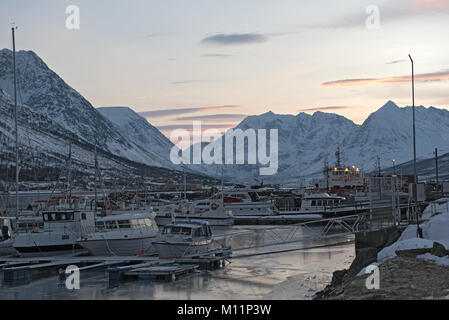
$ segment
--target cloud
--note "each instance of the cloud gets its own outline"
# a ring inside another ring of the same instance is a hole
[[[378,5],[380,17],[380,27],[384,24],[398,22],[405,19],[410,19],[415,17],[419,17],[423,15],[430,15],[441,14],[446,15],[449,11],[449,0],[396,0],[392,1],[384,2]],[[317,23],[303,24],[302,27],[320,29],[351,28],[366,28],[366,22],[372,13],[366,12],[367,6],[365,5],[361,4],[351,12],[337,18],[331,18]]]
[[[214,115],[195,116],[179,117],[174,120],[181,121],[227,121],[240,120],[248,115],[244,114],[212,114]]]
[[[400,76],[384,78],[370,78],[350,79],[338,80],[322,83],[322,86],[332,87],[335,86],[357,86],[374,84],[379,83],[394,83],[411,82],[411,75],[408,76]],[[449,80],[449,70],[444,70],[446,71],[431,73],[427,73],[415,75],[415,82],[425,82],[434,81]]]
[[[307,112],[324,111],[337,110],[350,109],[357,108],[353,106],[328,106],[326,107],[320,107],[312,108],[300,109],[296,111],[299,112]]]
[[[213,45],[227,46],[232,45],[241,45],[266,42],[269,39],[267,35],[258,33],[235,33],[231,34],[218,34],[211,36],[205,38],[201,40],[200,44]]]
[[[189,131],[193,131],[193,127],[192,123],[188,123],[190,124],[185,124],[167,125],[157,126],[158,129],[162,131],[169,131],[179,129],[184,129]],[[236,125],[234,124],[201,124],[201,129],[204,130],[211,129],[215,129],[220,130],[234,127]]]
[[[168,34],[164,33],[161,33],[159,32],[157,33],[151,33],[144,36],[142,37],[145,39],[153,38],[158,37],[164,36]]]
[[[205,82],[207,80],[184,80],[182,81],[177,81],[171,82],[171,84],[178,85],[186,84],[197,83]]]
[[[208,53],[210,54],[202,54],[201,57],[214,58],[227,58],[233,56],[229,54],[228,54]]]
[[[445,0],[412,0],[412,3],[415,7],[420,9],[432,11],[449,10],[449,1]]]
[[[403,59],[399,60],[395,60],[384,63],[387,65],[397,64],[400,63],[408,61],[406,59]]]
[[[163,109],[151,111],[146,111],[138,113],[144,117],[150,117],[155,118],[160,117],[164,117],[182,114],[199,112],[206,111],[219,110],[234,109],[238,109],[245,108],[248,106],[240,105],[224,105],[220,106],[213,106],[203,107],[189,108],[167,109]]]

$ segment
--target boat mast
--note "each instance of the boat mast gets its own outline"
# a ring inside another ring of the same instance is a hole
[[[94,192],[95,196],[94,209],[95,213],[97,210],[97,184],[98,166],[98,159],[97,152],[97,148],[95,145],[95,170],[94,187]]]
[[[72,206],[72,194],[71,175],[72,156],[72,146],[70,141],[69,148],[68,163],[67,182],[67,187],[68,189],[66,193],[66,200],[68,196],[69,202],[69,207],[71,210]]]
[[[19,140],[18,133],[18,115],[17,92],[17,82],[16,65],[16,61],[15,38],[15,26],[10,29],[12,30],[13,52],[13,60],[14,82],[14,88],[15,110],[15,134],[16,168],[16,220],[18,220],[19,212],[19,169],[20,171],[19,164],[19,145],[18,138]]]

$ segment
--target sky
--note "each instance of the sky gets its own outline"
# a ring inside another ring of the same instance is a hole
[[[131,0],[127,1],[109,0],[82,1],[46,0],[1,0],[0,7],[0,48],[11,48],[10,22],[16,23],[17,50],[33,50],[57,73],[96,107],[111,106],[129,106],[168,136],[173,128],[192,128],[192,121],[201,120],[204,128],[224,129],[235,126],[246,116],[271,111],[282,114],[312,113],[318,111],[337,113],[359,123],[390,99],[402,106],[411,105],[410,64],[409,53],[415,61],[416,87],[416,104],[444,108],[449,105],[449,0],[338,0],[299,1],[295,0]],[[75,4],[80,10],[80,27],[77,31],[66,28],[66,7]]]

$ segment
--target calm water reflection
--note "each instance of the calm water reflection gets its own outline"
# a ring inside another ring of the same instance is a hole
[[[1,283],[0,299],[164,299],[252,299],[275,298],[310,298],[316,290],[321,290],[330,281],[333,271],[349,266],[354,256],[354,247],[352,243],[334,246],[292,251],[286,250],[300,248],[308,248],[341,242],[349,239],[343,238],[328,240],[313,240],[308,238],[320,230],[298,230],[292,238],[303,241],[284,245],[265,246],[275,241],[275,237],[286,237],[291,230],[275,230],[275,232],[262,232],[266,227],[259,226],[251,227],[236,226],[228,229],[215,230],[215,235],[235,234],[226,238],[226,244],[231,244],[235,250],[231,263],[226,268],[210,272],[203,271],[183,277],[172,283],[145,281],[137,281],[121,282],[118,287],[110,287],[106,271],[81,272],[81,290],[69,291],[57,276],[42,279],[23,285],[11,287]],[[282,250],[286,252],[264,255],[247,255]],[[284,286],[294,284],[294,297]],[[255,245],[261,248],[239,251],[237,249]]]

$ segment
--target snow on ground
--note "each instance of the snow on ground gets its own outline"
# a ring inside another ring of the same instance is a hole
[[[423,219],[429,219],[420,225],[423,230],[423,239],[417,238],[417,229],[416,225],[411,225],[406,228],[399,239],[392,245],[381,250],[378,254],[378,263],[380,264],[396,256],[396,250],[404,250],[426,248],[432,248],[435,241],[439,242],[448,249],[449,247],[449,198],[445,198],[435,201],[427,206],[423,213]],[[439,260],[449,261],[449,257],[445,260],[441,258],[435,257]],[[421,255],[426,257],[427,261],[431,259],[427,255]]]
[[[436,256],[431,254],[432,253],[425,253],[427,254],[419,255],[418,254],[417,258],[420,259],[432,262],[440,266],[449,266],[449,256],[439,257]]]

